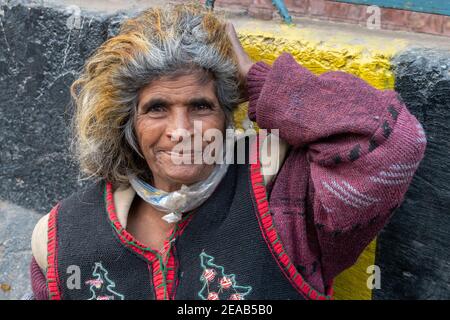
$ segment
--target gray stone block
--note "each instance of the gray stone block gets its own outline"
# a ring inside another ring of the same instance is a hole
[[[405,196],[405,200],[393,216],[389,224],[382,230],[377,243],[376,263],[382,270],[382,289],[373,291],[374,299],[450,299],[450,257],[449,253],[450,235],[450,161],[450,141],[448,131],[450,124],[450,53],[446,51],[433,50],[422,48],[412,48],[398,54],[393,61],[395,69],[396,83],[395,88],[409,109],[421,123],[427,136],[427,147],[425,155]]]
[[[49,211],[54,204],[83,186],[77,180],[78,173],[76,164],[69,151],[70,139],[70,121],[73,110],[71,106],[69,87],[76,77],[87,57],[110,36],[116,33],[121,20],[128,16],[124,13],[79,12],[74,15],[74,10],[64,7],[26,6],[19,3],[13,6],[1,5],[0,26],[0,91],[2,95],[0,102],[0,181],[0,198],[28,208],[32,208],[43,214]]]

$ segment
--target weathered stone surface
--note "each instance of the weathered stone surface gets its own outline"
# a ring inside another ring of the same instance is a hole
[[[391,221],[378,237],[376,263],[382,270],[381,290],[374,290],[374,299],[450,299],[450,256],[449,252],[450,238],[450,141],[448,132],[450,125],[450,52],[422,49],[409,49],[394,57],[393,63],[395,67],[396,83],[395,89],[401,96],[411,112],[417,117],[422,124],[428,140],[425,156],[407,193],[404,202],[394,215]]]
[[[113,16],[97,12],[74,16],[72,11],[63,7],[59,9],[40,6],[29,7],[21,5],[9,7],[4,4],[0,18],[0,91],[2,95],[0,102],[0,181],[0,198],[12,201],[16,204],[45,213],[59,200],[67,196],[81,186],[77,181],[77,168],[69,154],[71,106],[69,88],[87,57],[110,35],[117,31],[117,24],[127,15],[121,14]]]

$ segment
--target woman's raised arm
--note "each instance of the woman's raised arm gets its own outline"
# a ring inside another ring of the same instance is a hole
[[[261,61],[252,66],[247,77],[249,96],[249,117],[262,128],[279,129],[279,136],[296,150],[303,149],[306,153],[310,180],[313,188],[309,189],[307,197],[312,207],[312,216],[306,219],[313,222],[316,235],[307,240],[317,242],[307,247],[318,247],[320,267],[323,281],[327,285],[338,274],[353,264],[360,254],[386,223],[393,212],[400,204],[425,151],[426,139],[422,127],[393,90],[377,90],[358,77],[340,71],[330,72],[317,76],[296,62],[291,55],[283,53],[271,67]],[[286,180],[278,178],[276,183],[295,183],[296,172],[285,173]]]

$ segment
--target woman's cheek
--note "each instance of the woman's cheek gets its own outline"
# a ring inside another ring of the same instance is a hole
[[[220,111],[204,119],[203,123],[203,127],[204,131],[205,131],[209,129],[217,129],[223,132],[225,128],[225,115],[223,111]]]
[[[158,131],[160,130],[154,121],[144,119],[136,123],[136,128],[137,138],[141,149],[146,157],[148,156],[152,146],[156,143],[159,135]]]

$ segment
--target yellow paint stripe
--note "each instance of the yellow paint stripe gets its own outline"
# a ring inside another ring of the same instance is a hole
[[[375,264],[376,254],[376,240],[375,238],[363,252],[358,259],[358,261],[350,268],[346,270],[337,277],[335,278],[334,287],[335,294],[334,296],[336,300],[372,300],[372,290],[367,285],[367,281],[370,275],[371,274],[366,273],[367,267]]]

